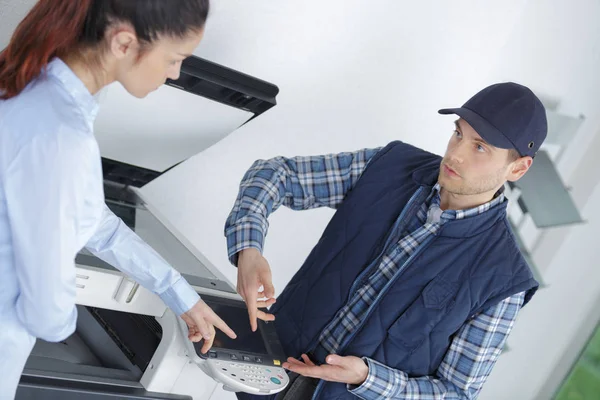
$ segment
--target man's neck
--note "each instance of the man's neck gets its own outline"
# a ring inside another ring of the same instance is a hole
[[[448,192],[441,187],[440,194],[440,208],[443,210],[464,210],[476,207],[486,203],[492,200],[497,192],[497,189],[489,192],[482,193],[475,195],[460,195]]]

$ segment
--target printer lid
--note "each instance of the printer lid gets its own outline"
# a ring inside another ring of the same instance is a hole
[[[192,156],[210,147],[250,120],[257,117],[276,105],[276,97],[279,91],[276,85],[195,56],[191,56],[183,61],[179,80],[169,80],[156,91],[141,100],[132,96],[119,84],[110,85],[97,94],[100,108],[95,124],[95,133],[100,149],[106,178],[140,187]]]

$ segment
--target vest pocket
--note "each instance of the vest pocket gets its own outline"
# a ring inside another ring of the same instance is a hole
[[[458,284],[454,282],[450,282],[439,276],[428,283],[422,291],[404,312],[393,323],[388,330],[388,337],[395,344],[402,347],[411,352],[417,349],[454,306],[456,294],[458,290]]]
[[[422,293],[425,308],[443,310],[449,302],[454,299],[454,296],[458,289],[458,284],[454,282],[450,282],[446,280],[442,276],[438,276],[431,281],[425,288]]]
[[[408,356],[421,345],[425,338],[425,328],[421,322],[419,308],[418,304],[421,303],[421,296],[418,296],[416,300],[406,309],[404,313],[399,316],[388,329],[388,338],[399,352],[396,356],[401,358],[402,353]]]

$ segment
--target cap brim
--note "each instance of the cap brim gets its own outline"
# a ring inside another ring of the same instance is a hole
[[[461,108],[442,109],[437,112],[446,115],[451,114],[455,114],[459,116],[471,125],[475,131],[479,134],[484,141],[495,147],[505,149],[516,149],[515,145],[501,132],[481,116],[468,108],[461,107]]]

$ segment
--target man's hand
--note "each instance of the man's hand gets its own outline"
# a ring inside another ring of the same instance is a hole
[[[351,356],[340,356],[332,354],[328,355],[326,359],[326,365],[317,366],[310,360],[306,354],[302,354],[303,362],[291,357],[283,364],[284,368],[304,376],[309,377],[316,378],[328,381],[356,385],[362,385],[367,378],[369,371],[368,365],[359,357]]]
[[[188,337],[192,342],[197,342],[204,338],[204,342],[201,351],[204,355],[212,346],[217,328],[224,332],[228,336],[233,339],[237,337],[233,330],[219,317],[213,311],[203,300],[199,300],[192,308],[181,316],[188,326]]]
[[[275,319],[274,315],[258,310],[258,308],[265,308],[275,303],[274,295],[275,291],[272,282],[271,270],[267,261],[256,248],[247,248],[240,252],[237,265],[238,270],[237,291],[245,301],[248,309],[250,324],[253,332],[257,330],[257,318],[266,321],[272,321]],[[259,292],[261,285],[263,290]],[[265,299],[260,301],[257,299]]]

